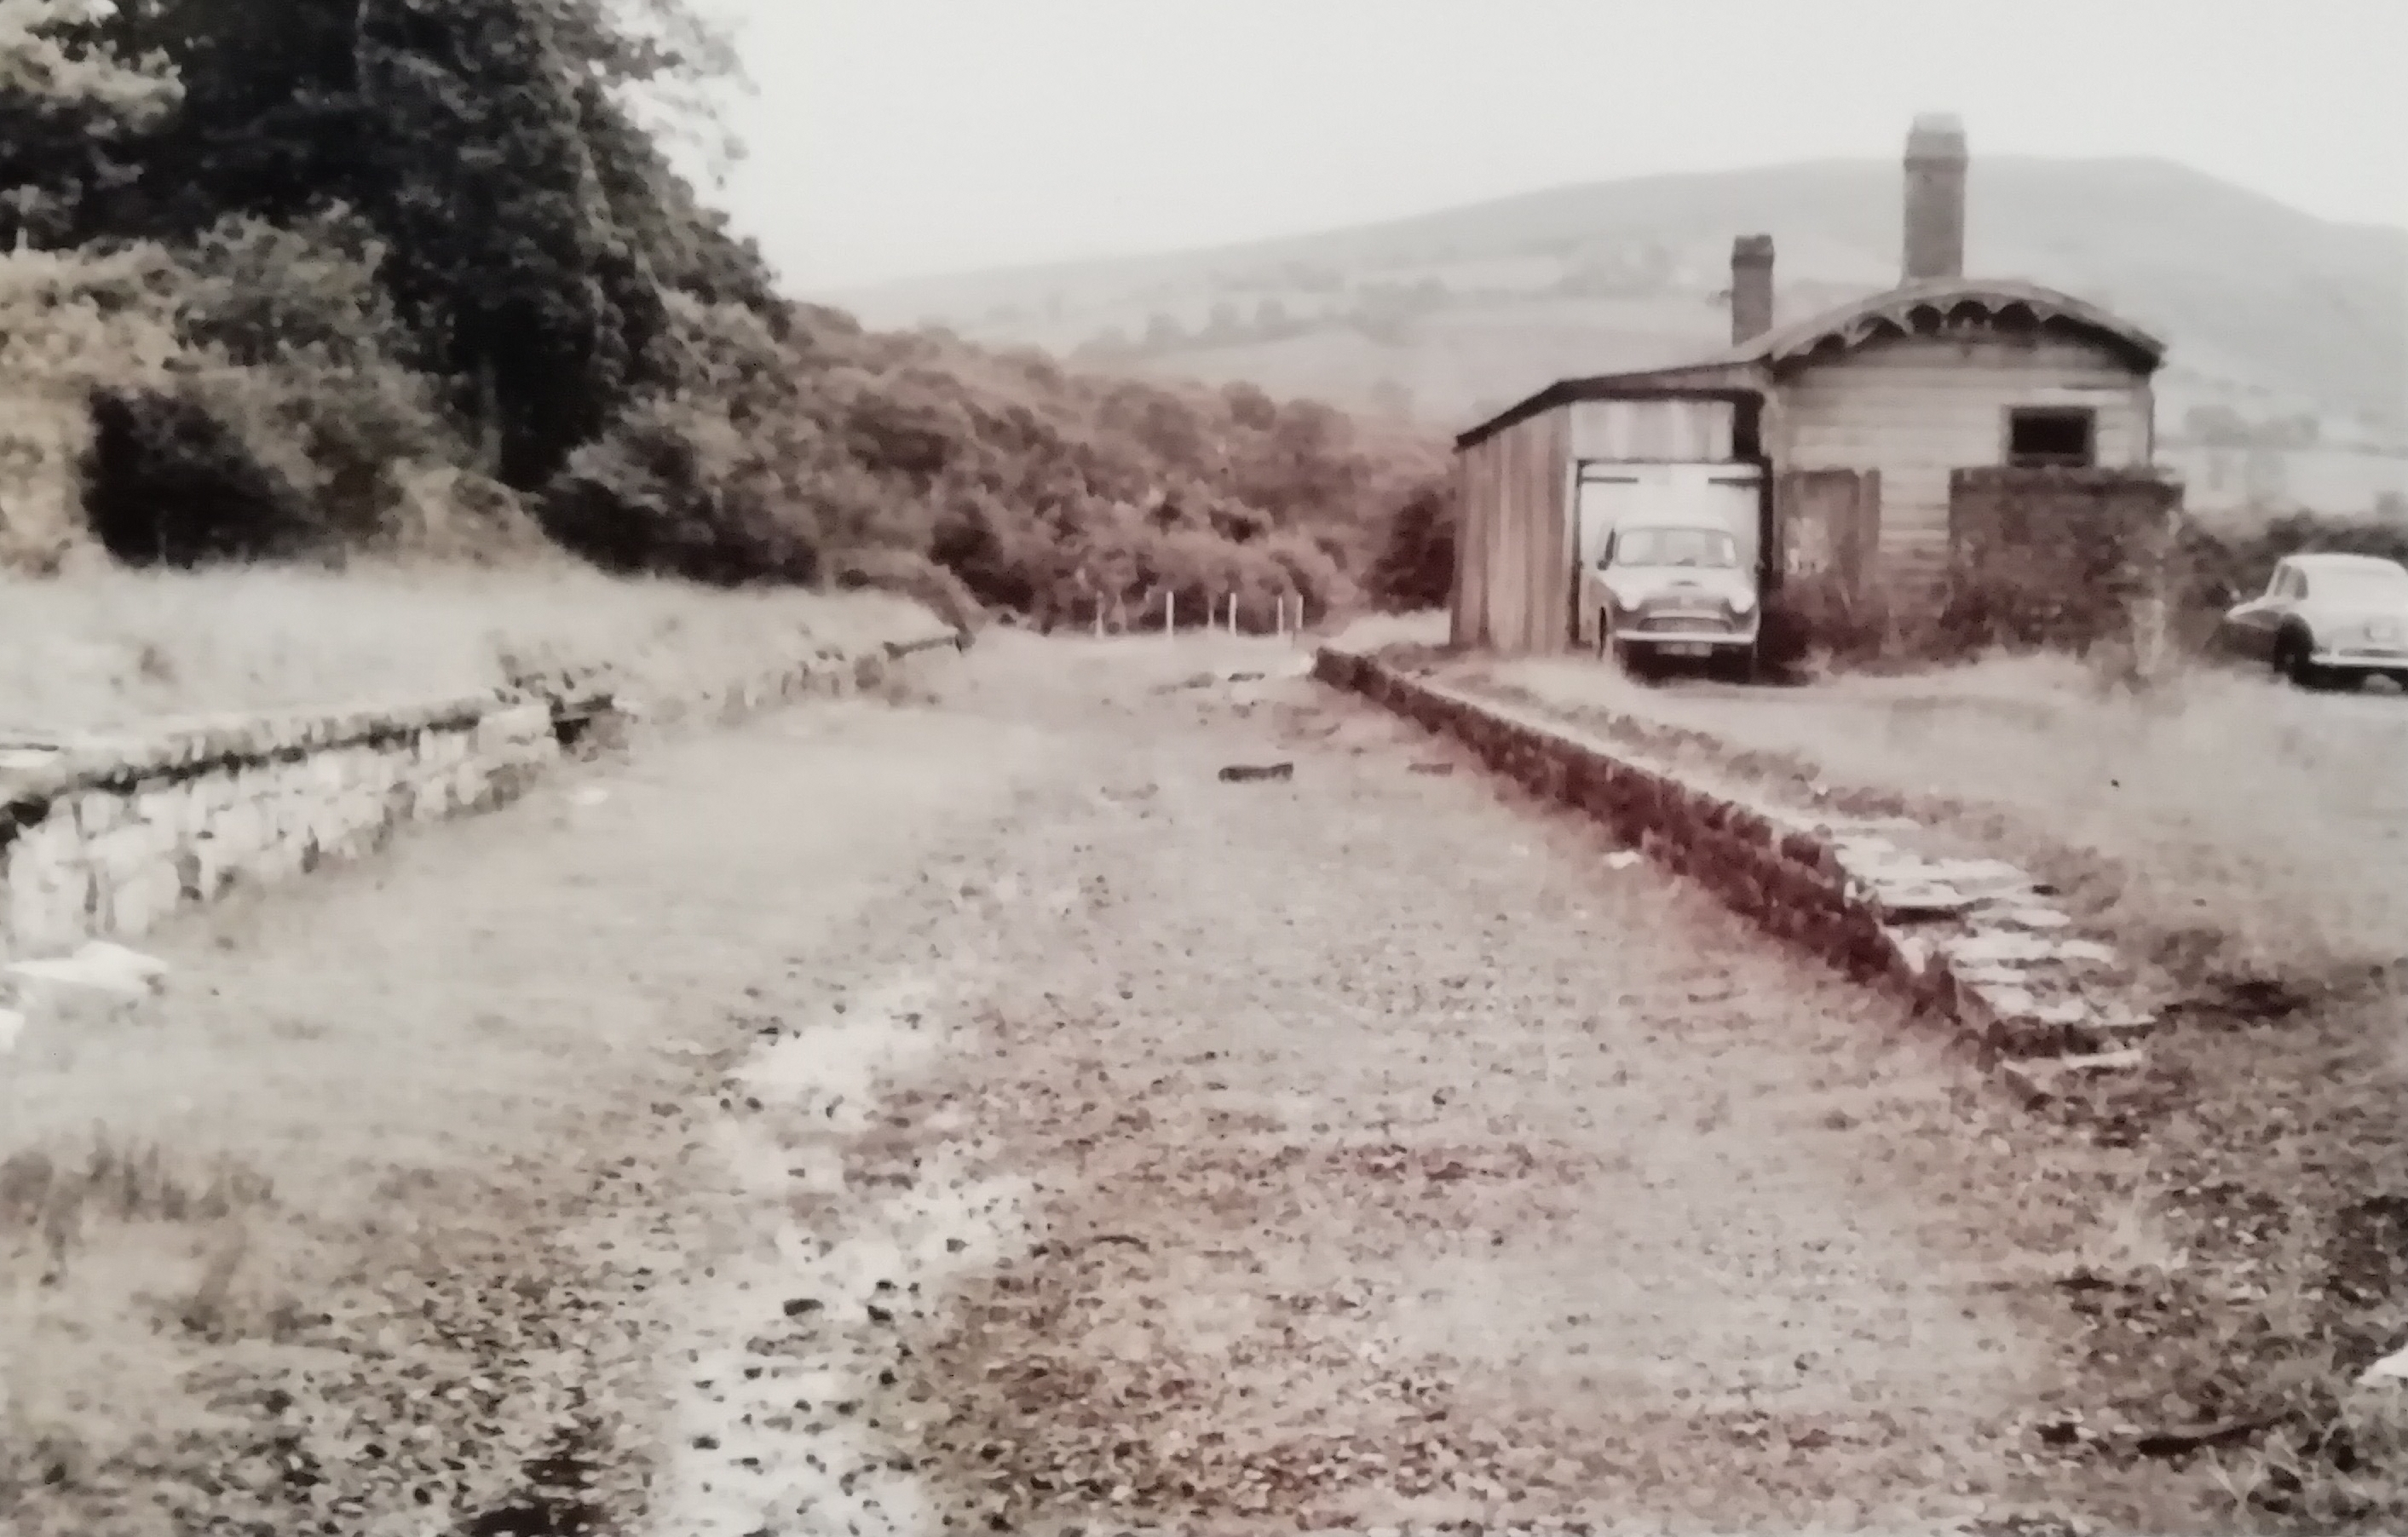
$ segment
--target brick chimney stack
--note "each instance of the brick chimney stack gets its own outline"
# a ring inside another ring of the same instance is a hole
[[[1770,235],[1741,236],[1734,242],[1731,254],[1731,334],[1733,344],[1743,343],[1770,330],[1773,323],[1773,280],[1774,246]]]
[[[1965,133],[1960,122],[1954,114],[1927,114],[1914,119],[1907,142],[1904,165],[1903,283],[1963,277],[1968,157]]]

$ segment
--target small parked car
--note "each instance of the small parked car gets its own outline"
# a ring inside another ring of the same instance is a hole
[[[2301,688],[2354,686],[2371,675],[2386,675],[2408,687],[2408,567],[2378,556],[2316,552],[2287,556],[2277,563],[2263,595],[2231,608],[2223,618],[2222,632],[2227,648],[2271,665],[2277,673]]]
[[[1610,655],[1634,676],[1648,677],[1663,660],[1691,660],[1741,681],[1754,677],[1760,613],[1756,572],[1743,566],[1737,539],[1723,526],[1649,522],[1614,526],[1587,589],[1596,609],[1599,656]]]

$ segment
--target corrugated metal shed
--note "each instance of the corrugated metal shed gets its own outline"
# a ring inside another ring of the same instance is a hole
[[[1458,538],[1457,591],[1451,632],[1455,645],[1515,653],[1556,649],[1570,618],[1571,565],[1568,466],[1569,421],[1565,412],[1552,411],[1520,421],[1457,455],[1456,471],[1465,520]]]
[[[1584,462],[1700,463],[1754,462],[1759,403],[1752,394],[1668,383],[1601,388],[1571,381],[1459,441],[1455,464],[1464,519],[1459,531],[1452,634],[1453,644],[1510,654],[1553,653],[1570,644],[1578,556],[1573,504],[1575,476]]]

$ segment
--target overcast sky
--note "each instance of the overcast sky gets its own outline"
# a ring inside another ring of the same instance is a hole
[[[1160,251],[1309,232],[1583,180],[1824,158],[1896,155],[1911,117],[1935,108],[1963,115],[1974,153],[2170,157],[2330,219],[2408,225],[2408,0],[705,0],[739,25],[753,92],[730,115],[750,153],[718,194],[800,293],[1004,265]]]

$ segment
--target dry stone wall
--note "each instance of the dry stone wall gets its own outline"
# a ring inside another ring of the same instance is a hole
[[[1539,715],[1412,677],[1360,654],[1329,647],[1316,655],[1315,676],[1463,741],[1488,765],[1540,795],[1583,811],[1659,862],[1703,883],[1770,932],[1802,945],[1861,980],[1892,984],[1961,1027],[2027,1098],[2048,1099],[2076,1078],[2141,1066],[2141,1041],[2157,1025],[2110,946],[2074,933],[2072,922],[2024,871],[2000,861],[1936,857],[1915,849],[1921,828],[1907,820],[1842,818],[1770,802],[1727,786],[1710,786]]]
[[[182,907],[210,900],[236,884],[272,883],[374,850],[408,826],[496,806],[515,797],[570,749],[623,734],[630,723],[733,718],[775,702],[875,687],[914,654],[968,642],[949,632],[915,637],[858,656],[826,649],[689,699],[633,701],[591,680],[544,679],[492,695],[324,714],[179,721],[134,736],[79,736],[0,741],[0,963],[50,956],[92,940],[136,938]]]
[[[92,740],[10,749],[1,757],[0,883],[6,887],[0,947],[11,959],[49,954],[97,936],[137,937],[186,902],[209,900],[237,882],[276,881],[378,845],[397,827],[505,800],[559,753],[547,703],[492,697],[322,718],[182,723],[136,740]]]

